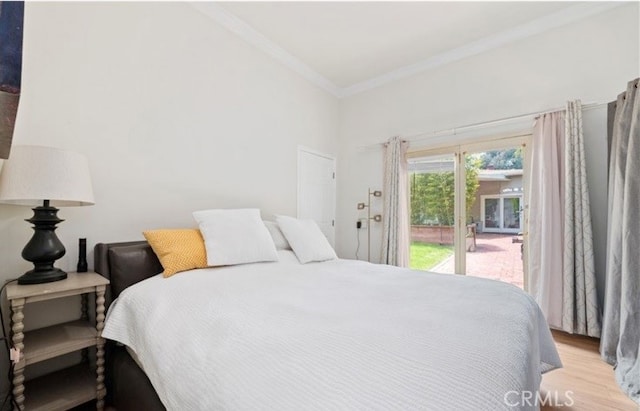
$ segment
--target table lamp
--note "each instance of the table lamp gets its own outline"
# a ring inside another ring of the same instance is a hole
[[[32,146],[13,146],[9,159],[5,160],[0,175],[0,202],[9,204],[35,206],[33,218],[25,220],[33,224],[34,234],[22,251],[22,258],[33,263],[34,268],[18,278],[18,284],[36,284],[64,280],[67,276],[66,272],[54,266],[55,261],[62,257],[66,251],[64,246],[55,233],[56,225],[64,220],[58,218],[56,207],[94,205],[94,200],[87,159],[82,154],[50,147]]]

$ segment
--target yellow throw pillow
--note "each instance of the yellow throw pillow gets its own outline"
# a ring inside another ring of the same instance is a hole
[[[151,230],[143,232],[144,236],[157,256],[164,269],[163,277],[169,277],[176,273],[188,270],[207,267],[207,257],[203,237],[198,229],[164,229],[160,230]]]

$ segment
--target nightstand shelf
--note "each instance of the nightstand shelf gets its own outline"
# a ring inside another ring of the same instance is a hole
[[[25,409],[29,411],[45,410],[48,411],[67,410],[97,398],[95,371],[85,364],[81,364],[28,381],[25,385],[26,398],[25,403]]]
[[[48,283],[28,285],[11,284],[7,286],[7,295],[12,311],[11,320],[12,346],[20,352],[20,360],[14,366],[12,385],[12,391],[17,410],[66,410],[95,399],[97,410],[103,410],[106,392],[104,381],[104,341],[100,336],[104,323],[105,316],[104,297],[108,280],[96,273],[68,273],[68,279]],[[24,332],[24,306],[30,303],[67,297],[75,295],[82,295],[81,319],[64,323]],[[27,366],[77,351],[82,351],[82,363],[29,381],[25,381],[24,373]],[[89,321],[88,293],[95,293],[95,324]],[[90,366],[88,352],[89,347],[96,347],[96,359],[95,368]]]
[[[25,333],[24,342],[25,346],[24,351],[25,366],[32,364],[86,348],[95,346],[97,342],[97,332],[95,326],[88,321],[82,320],[79,320],[30,331]]]

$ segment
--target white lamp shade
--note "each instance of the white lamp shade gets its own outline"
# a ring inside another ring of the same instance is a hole
[[[4,162],[0,175],[0,202],[12,204],[34,206],[42,205],[43,200],[50,200],[50,205],[55,207],[93,205],[94,199],[87,159],[82,154],[56,148],[26,145],[13,147],[10,154],[10,158]]]

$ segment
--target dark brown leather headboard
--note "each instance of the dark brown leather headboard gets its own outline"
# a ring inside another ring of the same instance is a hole
[[[153,276],[163,271],[162,267],[154,252],[146,241],[136,241],[134,242],[106,243],[99,243],[94,246],[94,267],[95,271],[110,280],[110,289],[107,290],[106,297],[106,307],[126,288],[136,283]]]

